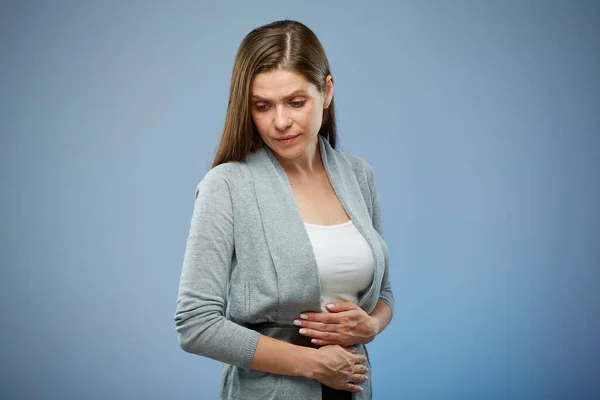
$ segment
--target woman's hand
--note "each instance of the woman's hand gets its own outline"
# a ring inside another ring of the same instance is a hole
[[[301,327],[300,332],[301,335],[313,338],[312,343],[320,346],[329,345],[338,345],[346,347],[358,344],[365,344],[370,342],[375,338],[379,331],[379,323],[377,319],[368,315],[365,311],[354,303],[350,302],[335,302],[325,307],[331,312],[323,312],[319,313],[309,312],[302,313],[299,319],[294,320],[294,325]]]
[[[323,384],[337,390],[343,390],[351,392],[360,392],[364,389],[357,384],[367,381],[368,368],[363,364],[366,360],[366,356],[354,354],[351,349],[342,347],[337,345],[329,345],[319,348],[316,352],[316,356],[312,365],[310,378],[314,379]]]

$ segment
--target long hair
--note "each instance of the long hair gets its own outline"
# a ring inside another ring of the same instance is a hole
[[[242,41],[235,58],[232,74],[228,106],[223,131],[212,167],[231,161],[243,161],[247,154],[264,145],[252,120],[250,109],[250,91],[252,80],[257,74],[283,68],[301,74],[324,94],[326,78],[331,72],[325,52],[317,36],[305,25],[297,21],[285,20],[271,23],[252,30]],[[323,121],[318,134],[327,139],[332,147],[336,147],[336,125],[333,98],[329,107],[323,110]]]

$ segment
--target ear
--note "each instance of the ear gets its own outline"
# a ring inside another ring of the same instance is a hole
[[[329,73],[326,78],[324,96],[324,109],[328,108],[333,98],[334,88],[333,79],[331,75]]]

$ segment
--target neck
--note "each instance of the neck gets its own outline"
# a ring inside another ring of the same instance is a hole
[[[299,157],[292,159],[284,159],[280,157],[274,152],[273,153],[278,161],[281,165],[286,173],[295,175],[299,174],[304,175],[311,174],[315,172],[320,171],[323,167],[319,142],[319,135],[317,135],[314,140]]]

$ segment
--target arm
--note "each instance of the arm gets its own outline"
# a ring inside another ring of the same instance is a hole
[[[317,345],[325,345],[338,344],[344,346],[369,343],[386,328],[392,318],[394,306],[394,298],[389,277],[389,251],[386,244],[381,240],[385,259],[385,269],[381,289],[377,303],[373,311],[369,314],[352,302],[334,302],[331,306],[327,306],[328,312],[315,313],[311,312],[304,312],[294,324],[304,329],[299,333],[312,338],[312,342]],[[374,229],[383,237],[382,221],[379,194],[375,182],[373,169],[365,162],[365,166],[371,201],[371,217]]]
[[[234,252],[232,203],[227,183],[220,175],[219,170],[213,168],[197,186],[193,213],[184,256],[175,317],[176,328],[181,348],[187,352],[200,355],[248,369],[252,360],[260,334],[229,321],[224,316],[228,282]]]
[[[261,335],[258,344],[254,357],[251,364],[250,368],[254,370],[283,375],[309,377],[310,369],[308,366],[314,358],[316,349],[306,347],[298,346],[263,335]]]
[[[180,344],[183,350],[247,369],[251,368],[267,372],[298,376],[308,372],[300,368],[306,366],[306,361],[312,354],[310,350],[281,341],[269,338],[226,319],[224,313],[226,302],[228,283],[234,250],[233,206],[228,184],[220,175],[219,170],[211,170],[197,187],[193,214],[185,252],[177,302],[175,320]]]
[[[325,346],[318,349],[293,345],[261,334],[258,344],[250,369],[283,375],[300,376],[316,380],[330,387],[351,392],[359,392],[363,390],[359,384],[366,381],[367,366],[362,365],[366,360],[366,356],[353,354],[353,351],[337,346]]]
[[[369,314],[376,322],[377,329],[376,330],[376,334],[381,333],[387,326],[390,322],[392,318],[392,310],[387,303],[382,301],[378,301],[374,310]]]
[[[392,311],[388,304],[379,300],[372,312],[368,314],[354,302],[334,302],[325,306],[329,312],[306,312],[300,315],[300,319],[294,321],[295,325],[302,327],[299,333],[312,338],[311,342],[319,346],[331,345],[350,346],[358,344],[367,344],[374,340],[376,336],[384,330],[392,319]]]
[[[380,293],[379,300],[375,309],[371,315],[375,312],[377,312],[378,317],[382,317],[381,312],[377,310],[381,302],[385,303],[389,309],[389,320],[384,324],[384,328],[388,325],[392,317],[394,309],[394,298],[389,277],[389,250],[385,244],[383,244],[384,255],[386,268],[385,268],[381,292]],[[379,192],[375,181],[374,170],[369,166],[367,170],[369,186],[372,197],[372,216],[373,226],[383,239],[383,231],[382,214],[380,205]]]
[[[217,167],[209,172],[197,187],[193,214],[186,247],[181,275],[175,320],[180,346],[187,352],[207,357],[246,369],[252,369],[281,375],[302,376],[322,382],[336,388],[351,391],[360,391],[360,387],[348,382],[362,382],[367,368],[362,365],[365,360],[364,356],[352,354],[340,347],[332,347],[320,350],[295,345],[265,336],[226,319],[224,313],[231,265],[234,252],[232,203],[228,184],[219,174]]]

